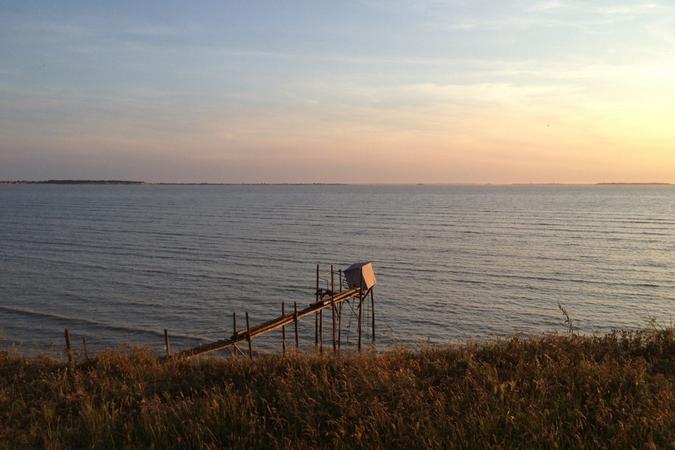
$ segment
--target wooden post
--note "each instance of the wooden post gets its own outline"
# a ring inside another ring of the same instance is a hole
[[[319,334],[319,312],[315,313],[315,350],[316,352],[318,348]]]
[[[88,349],[87,345],[87,341],[86,336],[84,336],[82,337],[83,345],[83,349],[85,360],[89,361]]]
[[[320,310],[319,313],[319,350],[321,354],[323,351],[323,339],[322,320],[322,314],[323,310]]]
[[[73,358],[72,354],[71,341],[69,332],[67,328],[65,328],[64,333],[66,348],[66,352],[69,365],[73,363]]]
[[[282,326],[282,354],[284,354],[285,356],[286,350],[286,339],[285,326]],[[281,310],[282,314],[282,317],[286,316],[285,315],[285,304],[286,303],[282,302]]]
[[[170,345],[169,340],[168,333],[167,329],[164,329],[164,333],[165,349],[166,356],[167,358],[170,357],[171,352],[170,349]]]
[[[364,298],[363,291],[363,279],[361,276],[360,285],[359,299],[358,314],[358,351],[361,352],[362,330],[362,310],[363,296]]]
[[[335,294],[334,275],[334,269],[332,264],[331,266],[331,307],[332,329],[332,339],[333,351],[335,354],[337,350],[336,343],[336,319],[335,315],[336,315],[334,299]]]
[[[233,324],[233,328],[232,337],[236,337],[237,333],[236,313],[234,311],[232,315]],[[236,360],[237,358],[237,348],[235,344],[232,351],[231,349],[231,354],[232,360]]]
[[[339,352],[341,345],[341,319],[342,303],[340,303],[338,307],[338,321],[337,346]]]
[[[361,297],[359,298],[358,313],[358,349],[359,353],[361,351],[362,333],[362,308],[363,298]]]
[[[317,304],[320,299],[319,288],[319,264],[317,264],[316,271],[316,288],[315,297]]]
[[[294,325],[295,341],[296,353],[299,349],[299,345],[298,328],[298,321],[297,304],[298,303],[294,302]]]
[[[370,291],[371,307],[371,313],[372,325],[371,323],[372,331],[372,339],[373,345],[375,342],[375,320],[374,299],[374,291],[372,287]]]
[[[319,343],[319,313],[315,313],[315,351],[316,353]],[[316,271],[316,285],[315,298],[315,302],[318,303],[320,299],[319,287],[320,281],[319,276],[320,266],[317,262]]]
[[[339,350],[341,346],[341,319],[342,303],[340,303],[338,313],[337,327],[338,327],[337,347],[339,352]],[[339,287],[341,293],[343,289],[342,275],[342,271],[340,268],[338,272],[339,278]]]
[[[252,347],[250,329],[248,312],[245,313],[246,321],[247,340],[249,353],[249,358],[251,359],[253,358],[252,353]]]

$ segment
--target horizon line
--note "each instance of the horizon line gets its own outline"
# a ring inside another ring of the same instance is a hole
[[[584,182],[576,183],[554,182],[506,182],[502,183],[492,182],[349,182],[345,183],[339,182],[221,182],[210,182],[194,181],[190,182],[168,181],[154,181],[111,179],[60,179],[30,180],[21,179],[17,180],[0,180],[0,184],[6,185],[19,184],[92,184],[123,185],[196,185],[265,186],[351,186],[421,186],[622,186],[673,186],[675,183],[650,181],[646,182]]]

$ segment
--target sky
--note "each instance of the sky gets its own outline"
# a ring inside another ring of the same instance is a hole
[[[187,182],[524,183],[675,182],[675,1],[478,0],[234,1],[0,1],[0,179],[124,179]]]

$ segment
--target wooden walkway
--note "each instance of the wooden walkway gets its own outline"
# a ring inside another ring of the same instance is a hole
[[[374,287],[376,283],[371,262],[354,263],[344,271],[340,270],[336,272],[331,264],[330,269],[330,279],[325,279],[327,288],[320,288],[320,268],[317,263],[316,274],[315,302],[302,310],[297,310],[297,303],[293,302],[293,311],[286,313],[285,302],[281,302],[281,316],[253,327],[250,326],[248,313],[245,314],[246,329],[237,328],[236,314],[232,314],[233,322],[233,334],[229,338],[208,343],[172,354],[168,330],[164,329],[165,356],[159,359],[187,358],[221,350],[229,350],[234,359],[238,353],[243,353],[237,345],[244,342],[248,343],[248,357],[253,358],[252,339],[280,328],[282,333],[282,350],[286,353],[286,327],[293,325],[295,349],[299,351],[298,321],[305,317],[315,314],[315,348],[323,352],[323,309],[331,308],[333,352],[339,352],[341,347],[342,315],[342,303],[357,300],[356,310],[357,318],[357,348],[360,353],[362,346],[363,304],[369,295],[370,299],[371,339],[375,344],[375,326]],[[74,363],[74,358],[69,330],[65,329],[66,352],[69,364]],[[89,359],[86,336],[82,336],[82,341],[85,359]],[[347,289],[343,290],[343,281],[346,282]],[[337,291],[335,280],[336,273],[338,284]]]
[[[372,290],[364,290],[358,287],[338,292],[316,290],[318,301],[301,310],[297,310],[297,304],[294,304],[294,312],[284,313],[278,317],[253,327],[249,327],[248,320],[248,313],[246,313],[246,329],[239,331],[236,327],[236,317],[234,325],[235,333],[228,339],[220,340],[176,353],[170,356],[176,358],[188,358],[194,356],[235,347],[243,342],[247,342],[249,346],[249,355],[251,355],[251,340],[256,337],[293,324],[295,333],[295,345],[298,346],[298,333],[297,324],[298,320],[309,315],[316,314],[325,309],[332,308],[341,303],[354,299],[364,300],[370,292],[372,298]],[[336,312],[334,309],[333,324],[333,332],[335,332],[335,316]],[[285,350],[285,339],[283,344]],[[335,337],[333,339],[335,346]]]

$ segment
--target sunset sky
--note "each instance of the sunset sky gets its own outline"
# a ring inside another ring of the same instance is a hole
[[[205,1],[195,2],[0,1],[0,179],[91,178],[139,179],[150,181],[262,182],[486,183],[541,182],[675,182],[675,1],[485,1]]]

